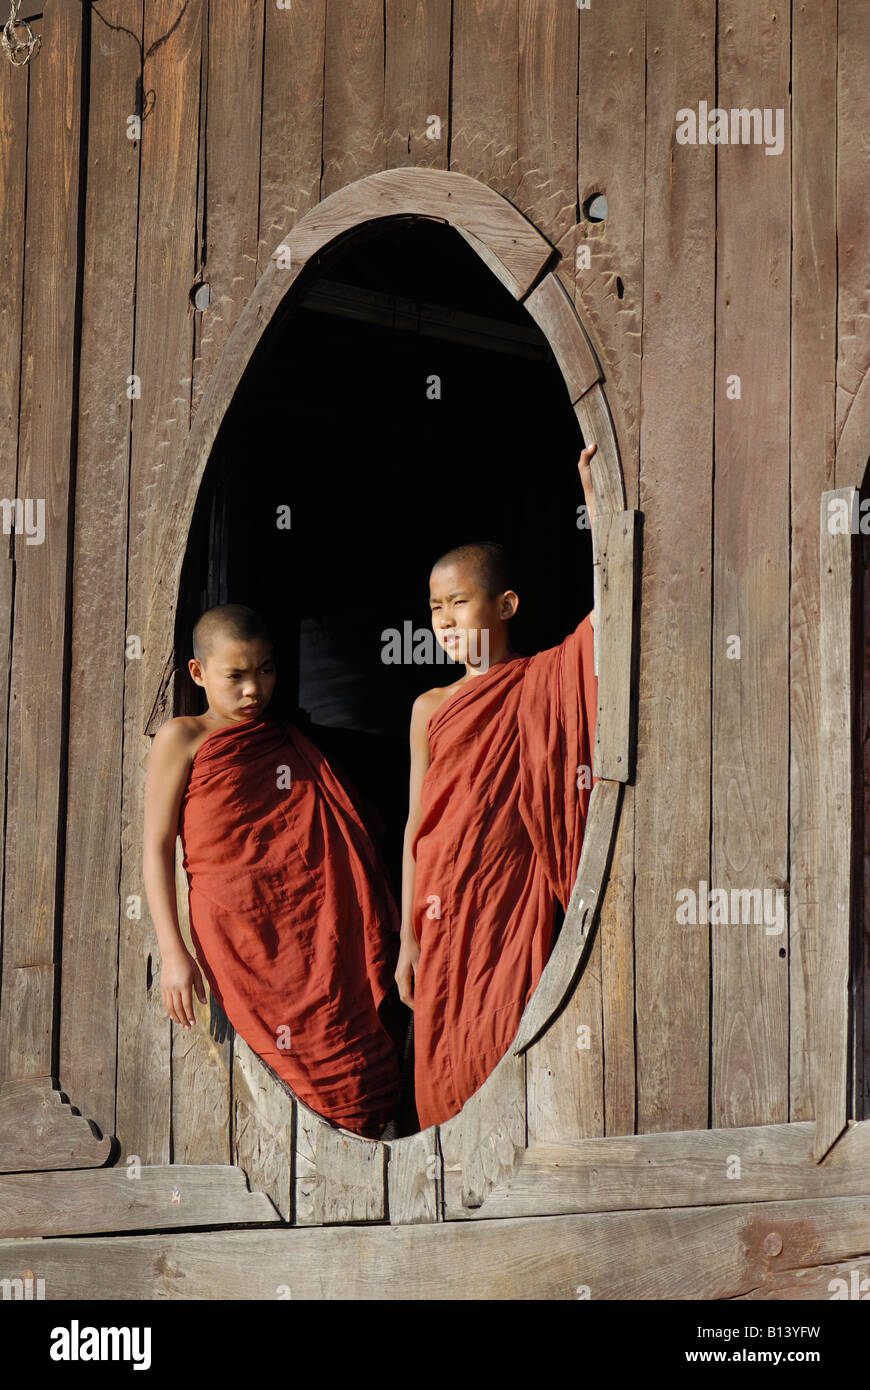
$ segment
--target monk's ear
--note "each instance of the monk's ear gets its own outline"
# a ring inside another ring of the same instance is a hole
[[[188,663],[189,672],[195,683],[202,684],[203,680],[203,675],[202,666],[199,660],[195,658],[191,658]]]
[[[516,592],[512,590],[508,590],[501,596],[500,615],[502,619],[508,620],[514,616],[519,606],[519,598]]]

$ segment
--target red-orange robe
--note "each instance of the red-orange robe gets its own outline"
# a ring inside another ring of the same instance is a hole
[[[594,633],[588,615],[560,646],[529,657],[497,664],[446,698],[427,724],[430,758],[421,793],[422,818],[412,846],[416,860],[413,920],[420,951],[414,984],[415,1103],[422,1128],[448,1119],[477,1090],[514,1041],[523,1011],[546,964],[553,939],[556,899],[566,908],[577,873],[590,795],[597,694],[593,652]]]
[[[347,792],[322,753],[292,724],[256,717],[215,732],[205,739],[195,755],[181,806],[180,829],[188,878],[191,934],[201,968],[233,1027],[311,1108],[340,1126],[374,1138],[397,1108],[399,1059],[384,1021],[398,950],[398,915],[375,849]]]

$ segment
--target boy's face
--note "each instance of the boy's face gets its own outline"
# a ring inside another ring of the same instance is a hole
[[[210,711],[229,721],[242,721],[263,716],[274,691],[277,675],[270,642],[266,638],[243,641],[227,638],[217,640],[207,660],[202,663],[193,658],[188,666],[194,681],[205,689]]]
[[[518,600],[513,591],[490,597],[477,576],[473,562],[448,562],[433,569],[430,580],[430,606],[435,637],[442,648],[455,662],[475,665],[488,664],[488,656],[500,649],[505,637],[507,622],[516,610]]]

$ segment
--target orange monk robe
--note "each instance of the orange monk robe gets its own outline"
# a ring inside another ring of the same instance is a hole
[[[292,724],[256,717],[208,735],[196,753],[181,806],[180,829],[188,878],[191,934],[201,968],[233,1027],[311,1108],[335,1123],[367,1137],[376,1137],[396,1109],[400,1072],[395,1047],[385,1026],[398,948],[399,919],[376,852],[349,796],[322,753]]]
[[[421,822],[413,843],[416,862],[413,919],[420,950],[414,985],[415,1102],[422,1129],[456,1114],[503,1057],[517,1034],[520,1018],[547,961],[553,940],[556,900],[566,908],[576,877],[589,801],[597,699],[592,627],[588,615],[560,646],[535,655],[495,665],[448,697],[428,722],[430,761],[421,792]]]

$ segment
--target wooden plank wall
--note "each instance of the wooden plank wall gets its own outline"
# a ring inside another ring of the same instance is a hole
[[[420,164],[473,175],[512,200],[563,253],[557,268],[599,355],[620,444],[628,505],[644,512],[637,778],[625,791],[609,887],[589,965],[567,1010],[527,1058],[527,1130],[538,1140],[810,1118],[819,785],[818,498],[823,488],[857,481],[834,476],[834,448],[870,365],[866,198],[870,88],[862,0],[760,8],[749,0],[593,0],[588,12],[558,0],[354,0],[354,4],[215,0],[100,1],[82,32],[80,8],[45,0],[44,50],[27,70],[0,61],[0,223],[0,473],[7,495],[46,496],[52,538],[41,548],[11,545],[0,561],[0,641],[11,657],[0,704],[7,725],[10,823],[5,838],[7,968],[4,996],[23,1003],[54,985],[51,923],[60,898],[53,865],[64,738],[69,740],[59,1076],[75,1103],[146,1162],[221,1162],[257,1151],[255,1077],[203,1032],[173,1037],[160,1002],[156,952],[140,879],[147,703],[130,637],[167,649],[168,633],[147,630],[160,471],[176,465],[207,380],[250,293],[283,235],[325,195],[380,169]],[[699,884],[790,890],[789,928],[780,938],[755,927],[676,927],[676,892]],[[676,144],[674,113],[702,102],[786,110],[786,151]],[[18,1037],[14,1066],[51,1066],[50,1038]],[[277,1203],[289,1211],[294,1176],[270,1153]],[[608,195],[606,222],[579,221],[578,208],[596,191]],[[270,1125],[277,1146],[296,1123],[283,1097]],[[67,515],[72,450],[76,449],[74,546],[68,556]],[[82,251],[81,341],[73,334],[76,259]],[[189,291],[202,278],[212,289],[208,310],[194,311]],[[78,119],[87,137],[84,188],[78,183]],[[72,623],[73,660],[63,667],[65,620]],[[591,1026],[591,1049],[576,1048],[578,1024]],[[441,117],[440,139],[425,134],[431,116]],[[139,140],[127,138],[133,115],[143,118]],[[590,249],[590,269],[578,268],[577,247]]]

